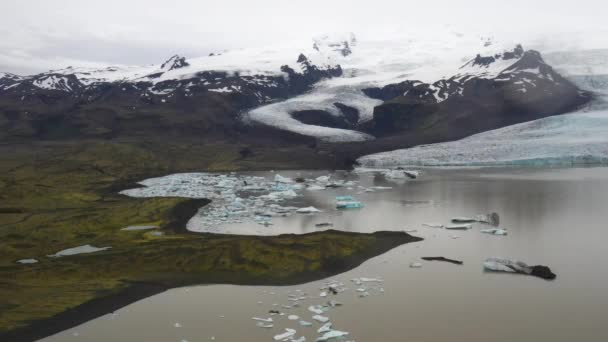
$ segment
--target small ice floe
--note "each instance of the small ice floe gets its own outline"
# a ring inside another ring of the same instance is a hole
[[[352,196],[348,195],[343,195],[345,196],[336,196],[336,201],[340,202],[341,201],[355,201],[355,200]]]
[[[280,341],[290,339],[296,334],[296,330],[295,329],[285,328],[285,332],[281,334],[275,335],[274,338],[275,341]]]
[[[290,320],[298,320],[299,318],[299,316],[295,315],[289,315],[288,318]]]
[[[325,342],[330,340],[335,339],[348,335],[349,333],[347,332],[335,330],[330,330],[320,337],[315,340],[318,342]]]
[[[481,229],[480,232],[488,234],[502,236],[507,235],[507,230],[498,228],[492,228],[488,229]]]
[[[301,320],[300,319],[299,324],[302,326],[307,327],[312,326],[313,323],[307,321]]]
[[[372,278],[362,277],[358,279],[362,282],[383,282],[383,280],[379,278]]]
[[[507,259],[499,258],[489,258],[484,261],[483,266],[486,271],[498,272],[517,273],[530,275],[542,278],[548,280],[552,280],[556,278],[556,275],[552,272],[550,268],[542,265],[530,266],[523,262],[519,261],[512,261]]]
[[[291,342],[306,342],[306,337],[302,336],[301,337],[292,339]]]
[[[281,176],[282,175],[276,174],[274,180],[276,181],[274,182],[289,184],[294,183],[294,180],[290,178]]]
[[[316,331],[319,333],[324,333],[329,331],[332,330],[332,323],[330,322],[328,322],[324,324]]]
[[[452,230],[467,230],[472,229],[472,224],[451,224],[453,225],[448,225],[444,226],[445,229]]]
[[[324,316],[320,315],[315,315],[311,318],[321,323],[324,323],[329,321],[329,317]]]
[[[500,223],[500,218],[498,214],[494,212],[493,213],[482,215],[478,215],[475,217],[477,222],[489,224],[494,226],[498,226]]]
[[[444,228],[444,225],[436,223],[424,223],[421,225],[426,226],[432,228]]]
[[[405,229],[404,232],[407,233],[413,233],[417,232],[417,229]]]
[[[328,303],[329,306],[333,308],[337,307],[338,306],[342,306],[342,303],[339,302],[334,300],[330,300]]]
[[[179,322],[175,322],[177,323],[174,323],[174,327],[177,328],[181,328],[182,326]]]
[[[321,297],[325,297],[329,294],[325,291],[322,292],[318,295]]]
[[[380,186],[375,186],[369,189],[373,190],[371,191],[376,190],[390,190],[394,187]]]
[[[421,268],[422,266],[422,264],[418,262],[414,262],[410,263],[409,267],[412,268]]]
[[[471,223],[476,222],[478,221],[474,218],[466,217],[457,217],[450,220],[454,223]]]
[[[339,209],[356,209],[363,208],[363,204],[359,201],[353,201],[338,201],[336,204],[336,208]]]
[[[472,223],[476,222],[494,225],[494,226],[498,226],[498,225],[500,221],[499,215],[497,213],[493,212],[494,213],[479,215],[474,216],[476,217],[456,217],[451,220],[454,223]]]
[[[320,305],[312,305],[308,307],[308,309],[309,311],[314,313],[317,314],[321,314],[327,311],[328,309],[327,307]]]
[[[150,232],[149,234],[152,236],[159,237],[164,236],[164,233],[159,231],[154,231],[156,232]]]
[[[382,172],[385,178],[390,179],[414,179],[418,178],[420,172],[416,171],[412,171],[397,169],[395,170],[389,170]]]
[[[273,321],[273,319],[271,318],[266,318],[252,317],[252,320],[266,323],[272,323]]]
[[[21,259],[16,261],[16,263],[21,264],[34,264],[40,262],[36,259],[31,258],[27,259]]]
[[[54,258],[59,257],[70,256],[80,254],[94,253],[95,252],[104,251],[109,249],[112,247],[95,247],[87,244],[87,245],[80,246],[63,250],[51,255],[48,255],[48,257],[52,257]]]
[[[325,183],[329,182],[330,176],[319,176],[321,177],[317,177],[315,180],[320,183]]]
[[[307,214],[318,213],[322,212],[322,211],[312,206],[308,207],[306,207],[297,209],[296,212],[302,214]]]
[[[306,188],[306,189],[310,191],[318,191],[325,190],[326,188],[325,186],[315,185],[311,185]]]
[[[274,324],[270,323],[258,322],[257,321],[256,326],[261,328],[270,329],[274,327]]]
[[[452,239],[458,239],[461,237],[457,235],[450,235],[449,237]]]
[[[123,231],[134,231],[149,230],[156,229],[160,228],[158,226],[148,225],[143,225],[139,226],[135,225],[137,226],[130,226],[120,229]]]

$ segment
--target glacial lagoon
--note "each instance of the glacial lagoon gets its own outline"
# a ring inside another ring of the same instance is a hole
[[[301,234],[326,229],[365,232],[384,230],[406,231],[425,240],[400,246],[349,271],[326,279],[294,286],[257,286],[203,285],[169,290],[43,340],[47,342],[72,341],[226,341],[272,341],[294,329],[293,340],[304,336],[308,342],[325,335],[317,331],[325,324],[312,317],[319,315],[327,318],[336,331],[347,332],[342,341],[604,341],[608,336],[604,326],[608,308],[608,298],[605,294],[608,270],[604,265],[608,235],[605,218],[608,200],[608,168],[532,169],[504,168],[422,169],[419,178],[388,179],[382,172],[324,172],[320,171],[258,172],[241,174],[273,185],[277,177],[310,179],[302,183],[304,187],[275,204],[289,208],[317,207],[320,213],[300,214],[293,211],[264,220],[256,220],[255,215],[212,226],[219,233],[276,235],[288,233]],[[516,274],[486,272],[481,265],[489,256],[520,260],[532,265],[547,265],[558,275],[554,281]],[[480,232],[495,227],[475,222],[469,230],[450,230],[431,226],[450,224],[454,217],[471,217],[492,212],[500,214],[500,227],[507,235],[494,235]],[[336,196],[350,196],[363,204],[362,209],[336,210]],[[324,175],[344,185],[321,190],[305,190]],[[205,208],[190,221],[189,230],[204,230]],[[463,261],[463,265],[420,259],[437,256]],[[272,328],[261,328],[254,318],[272,319]],[[339,293],[333,295],[327,288],[336,283]],[[319,314],[313,311],[318,305],[327,305]],[[270,315],[270,309],[284,314]],[[329,306],[330,300],[343,305]]]

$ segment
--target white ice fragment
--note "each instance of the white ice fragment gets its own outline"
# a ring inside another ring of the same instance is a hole
[[[278,174],[276,174],[274,179],[275,181],[275,182],[288,184],[293,183],[294,183],[293,179],[286,177],[284,177]]]
[[[507,235],[507,230],[498,228],[491,228],[487,229],[481,229],[480,232],[495,235],[502,236]]]
[[[418,262],[412,262],[414,263],[410,263],[409,267],[412,268],[421,268],[422,266],[422,264]]]
[[[327,292],[323,291],[324,292],[321,292],[319,296],[322,297],[326,297],[327,296]]]
[[[296,211],[297,213],[306,214],[315,213],[319,213],[322,211],[314,207],[310,206],[311,207],[306,207],[297,209]]]
[[[330,331],[332,327],[332,323],[330,322],[328,322],[324,324],[317,330],[318,333],[322,333]]]
[[[307,326],[312,326],[312,323],[307,321],[301,320],[300,319],[299,324],[302,326],[309,327]]]
[[[272,323],[273,321],[273,319],[271,318],[266,318],[252,317],[252,320],[259,321],[259,322]]]
[[[257,327],[269,329],[274,327],[274,324],[270,323],[258,322],[256,324]]]
[[[321,314],[325,312],[325,307],[324,307],[320,305],[312,305],[308,307],[308,309],[309,311],[314,313],[317,314]]]
[[[275,341],[280,341],[292,338],[296,333],[296,331],[295,329],[285,328],[285,332],[281,334],[275,335],[274,338]]]
[[[444,228],[444,225],[436,223],[424,223],[421,225],[433,228]]]
[[[16,261],[16,263],[23,264],[32,264],[40,262],[36,259],[31,258],[29,259],[21,259]]]
[[[80,254],[92,253],[107,250],[111,248],[112,247],[95,247],[87,244],[87,245],[80,246],[63,250],[51,255],[48,255],[48,257],[62,257],[75,255]]]
[[[314,315],[312,318],[317,321],[323,323],[330,321],[329,320],[329,318],[325,316],[319,315]]]
[[[299,318],[299,316],[295,315],[289,315],[288,318],[290,320],[298,320]]]
[[[181,328],[182,326],[179,322],[175,322],[177,323],[174,323],[174,327],[177,328]]]
[[[347,332],[335,330],[330,330],[320,337],[315,340],[318,342],[323,342],[342,337],[348,335],[349,333]]]
[[[467,230],[472,229],[472,225],[470,224],[455,224],[451,225],[447,225],[443,228],[450,230]]]
[[[360,279],[360,281],[365,282],[383,282],[383,280],[379,278],[369,278],[363,277],[358,279]]]

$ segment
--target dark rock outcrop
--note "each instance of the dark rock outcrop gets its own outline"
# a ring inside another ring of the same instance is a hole
[[[175,55],[161,65],[159,70],[135,79],[112,81],[97,78],[90,72],[70,68],[31,76],[21,76],[0,73],[0,139],[21,139],[31,137],[46,139],[81,138],[85,137],[108,138],[128,136],[168,134],[181,136],[231,138],[246,130],[251,133],[252,128],[243,129],[239,114],[244,110],[300,94],[310,89],[313,84],[324,78],[340,76],[342,72],[341,66],[320,67],[313,64],[302,54],[297,60],[298,71],[286,65],[281,68],[285,75],[242,75],[220,71],[194,71],[187,77],[166,77],[166,73],[173,70],[190,67],[185,58]],[[99,70],[100,74],[110,75],[120,70],[113,68]]]
[[[479,56],[462,66],[460,74],[429,84],[416,81],[408,81],[379,88],[372,88],[363,90],[369,96],[386,102],[375,108],[372,121],[367,123],[365,129],[374,135],[383,136],[412,133],[420,134],[425,132],[444,141],[458,139],[472,134],[505,126],[568,112],[588,102],[591,98],[591,94],[581,91],[573,84],[561,76],[545,63],[537,51],[525,51],[518,45],[514,50],[488,57]],[[503,70],[496,69],[499,60],[513,60],[512,64]]]

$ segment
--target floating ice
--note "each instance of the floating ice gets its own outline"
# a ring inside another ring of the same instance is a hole
[[[272,218],[278,216],[289,216],[295,212],[302,213],[315,213],[320,211],[313,207],[302,208],[281,206],[281,203],[300,196],[297,192],[306,188],[317,187],[321,190],[346,184],[354,184],[354,182],[337,181],[330,184],[330,176],[322,176],[315,179],[308,179],[298,178],[298,183],[287,177],[276,174],[272,180],[257,176],[239,175],[235,173],[227,174],[199,173],[185,173],[147,179],[139,183],[145,187],[122,191],[121,194],[136,197],[170,197],[203,198],[210,199],[211,203],[201,209],[187,224],[187,230],[197,232],[236,234],[275,235],[272,229],[260,229],[252,232],[248,227],[241,229],[235,225],[251,219],[261,225],[267,227],[272,226]],[[133,225],[130,230],[142,229]]]
[[[314,207],[310,206],[310,207],[301,208],[296,210],[297,213],[308,214],[315,213],[319,213],[322,211]]]
[[[62,257],[75,255],[80,254],[92,253],[96,252],[103,251],[110,249],[112,247],[95,247],[87,244],[87,245],[80,246],[63,250],[51,255],[48,255],[48,257]]]
[[[338,201],[336,204],[336,208],[339,209],[356,209],[363,208],[363,204],[361,202],[357,201]]]
[[[259,321],[259,322],[272,323],[273,321],[273,319],[271,318],[266,318],[252,317],[252,320]]]
[[[299,316],[295,315],[289,315],[288,318],[290,320],[298,320],[299,318]]]
[[[295,329],[285,328],[285,332],[274,336],[274,340],[277,341],[285,340],[291,338],[296,334],[296,330]]]
[[[31,258],[29,259],[21,259],[16,261],[16,263],[23,264],[32,264],[40,262],[36,259]]]
[[[472,225],[470,224],[454,224],[452,225],[448,225],[444,226],[445,229],[452,230],[467,230],[472,229]]]
[[[412,262],[414,263],[410,263],[409,267],[412,268],[421,268],[422,266],[422,264],[417,262]]]
[[[329,320],[329,318],[325,316],[319,315],[314,315],[312,318],[317,321],[323,323],[330,321]]]
[[[324,324],[316,331],[319,333],[324,333],[330,331],[332,327],[332,323],[330,322],[328,322]]]
[[[293,179],[281,176],[282,175],[276,174],[275,177],[275,181],[281,183],[285,183],[289,184],[294,183]]]
[[[301,320],[300,319],[299,323],[302,327],[303,326],[307,327],[312,326],[312,323],[307,321]]]
[[[491,228],[489,229],[481,229],[480,232],[489,234],[502,236],[507,235],[507,231],[505,229],[495,228]]]
[[[330,330],[320,337],[316,339],[316,341],[321,342],[329,341],[330,339],[334,339],[342,337],[348,335],[349,333],[347,332],[335,330]]]

